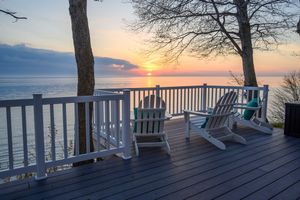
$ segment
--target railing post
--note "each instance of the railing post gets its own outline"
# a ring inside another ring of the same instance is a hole
[[[207,109],[206,106],[207,90],[207,83],[204,83],[203,86],[203,96],[202,107],[204,112],[206,112]]]
[[[263,88],[263,95],[262,110],[262,118],[263,122],[266,122],[267,118],[267,112],[268,96],[269,87],[268,85],[264,85]]]
[[[159,97],[160,97],[160,93],[159,95],[160,91],[160,85],[156,85],[156,96]]]
[[[43,94],[33,94],[34,117],[35,136],[36,164],[37,169],[36,170],[36,175],[35,179],[38,180],[42,180],[46,178],[47,178],[46,171],[45,158],[44,139],[44,134],[43,115],[42,95]]]
[[[122,133],[123,144],[125,148],[123,155],[123,159],[131,159],[131,139],[130,120],[130,90],[123,90],[123,94],[124,96],[123,100],[122,113]]]

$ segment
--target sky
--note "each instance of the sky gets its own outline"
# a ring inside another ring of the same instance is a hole
[[[22,73],[54,73],[58,71],[62,74],[76,74],[75,61],[73,55],[74,50],[73,45],[70,20],[67,0],[0,0],[0,8],[16,11],[18,15],[27,17],[27,20],[20,20],[16,22],[10,17],[0,13],[0,24],[1,28],[0,43],[0,67],[1,75],[13,75],[18,67],[22,64]],[[136,19],[131,5],[123,0],[106,0],[99,2],[88,0],[88,14],[92,48],[95,58],[95,67],[96,75],[146,75],[150,73],[153,75],[217,75],[228,74],[229,70],[239,73],[242,72],[241,59],[236,56],[231,56],[203,59],[198,59],[185,55],[180,59],[178,64],[160,64],[158,55],[149,58],[144,55],[143,51],[146,47],[144,41],[147,36],[146,34],[137,34],[129,31],[126,27],[126,22]],[[278,50],[270,52],[255,52],[254,57],[257,74],[266,75],[280,75],[290,71],[299,69],[300,57],[293,56],[293,52],[300,52],[300,37],[296,35],[287,36],[290,38],[289,42],[280,46]]]

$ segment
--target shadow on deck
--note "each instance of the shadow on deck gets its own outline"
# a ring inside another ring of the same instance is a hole
[[[163,148],[143,149],[139,158],[135,157],[126,161],[116,157],[104,161],[51,174],[45,181],[37,182],[31,179],[4,184],[0,185],[0,199],[114,199],[140,199],[144,200],[151,199],[235,199],[266,199],[270,198],[279,199],[295,199],[300,197],[300,139],[284,136],[282,130],[276,129],[271,137],[247,128],[239,127],[234,131],[247,139],[248,145],[242,145],[228,142],[227,151],[221,151],[198,136],[192,134],[189,142],[184,139],[184,124],[182,119],[169,121],[166,125],[166,129],[171,147],[171,156],[167,155]]]

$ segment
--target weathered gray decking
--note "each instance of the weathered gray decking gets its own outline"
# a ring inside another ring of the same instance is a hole
[[[140,158],[134,157],[130,160],[126,161],[116,157],[92,164],[51,174],[48,179],[42,182],[37,182],[33,180],[19,181],[0,185],[0,199],[87,199],[140,199],[144,200],[151,199],[231,199],[266,199],[270,198],[279,199],[295,199],[300,198],[300,139],[284,136],[281,130],[276,130],[272,136],[261,134],[256,131],[240,127],[235,131],[247,139],[248,145],[229,143],[227,151],[221,151],[193,133],[189,142],[184,139],[184,127],[183,120],[171,120],[166,126],[171,147],[172,155],[168,156],[163,149],[156,148],[142,150]]]

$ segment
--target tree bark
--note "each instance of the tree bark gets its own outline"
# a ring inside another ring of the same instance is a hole
[[[299,20],[297,24],[297,28],[296,32],[300,35],[300,17]]]
[[[77,96],[84,96],[93,95],[95,82],[94,77],[94,59],[93,55],[90,41],[90,37],[87,14],[87,0],[69,0],[69,11],[71,19],[73,40],[74,45],[75,55],[77,66],[78,79],[77,88]],[[86,145],[86,120],[85,105],[82,103],[78,105],[79,143],[79,153],[82,154],[86,153],[87,148]],[[94,151],[94,147],[92,137],[92,123],[93,105],[91,102],[89,105],[89,115],[90,123],[89,121],[90,139],[90,152]],[[93,162],[93,160],[89,160],[72,164],[76,166],[83,164]]]
[[[234,0],[234,1],[237,6],[237,17],[239,28],[239,33],[241,41],[241,45],[242,51],[240,55],[242,59],[244,78],[244,85],[247,86],[257,86],[257,83],[255,71],[253,56],[253,49],[251,37],[251,32],[250,23],[247,11],[247,3],[243,0]]]

